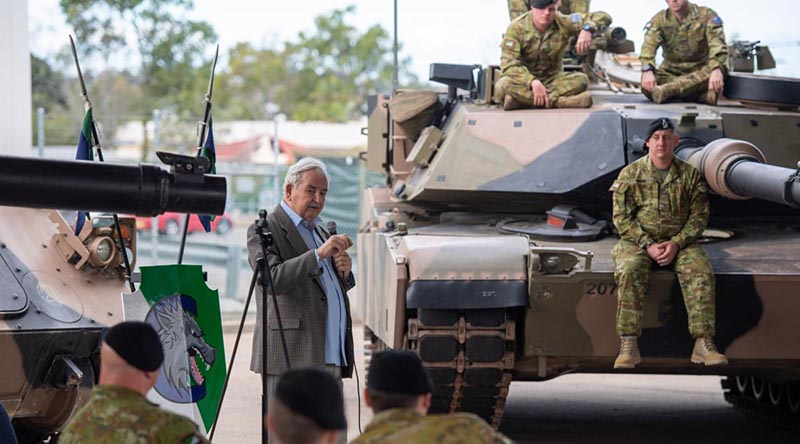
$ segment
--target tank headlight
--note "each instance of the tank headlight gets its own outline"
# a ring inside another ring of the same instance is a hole
[[[110,263],[113,258],[115,251],[115,247],[113,242],[110,237],[102,236],[94,239],[89,245],[90,257],[90,261],[93,266],[102,267]]]

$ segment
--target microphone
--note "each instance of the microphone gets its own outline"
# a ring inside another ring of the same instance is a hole
[[[336,235],[337,235],[337,225],[335,221],[329,220],[326,224],[326,228],[328,232],[329,232],[331,236]]]

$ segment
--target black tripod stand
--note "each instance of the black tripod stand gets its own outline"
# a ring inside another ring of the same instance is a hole
[[[262,369],[262,418],[265,418],[268,412],[267,357],[267,336],[268,328],[267,303],[270,298],[273,302],[273,306],[283,349],[284,356],[287,369],[291,368],[290,360],[278,304],[276,298],[268,259],[268,249],[275,242],[266,220],[267,211],[263,209],[259,211],[259,217],[256,221],[256,233],[260,239],[261,254],[254,269],[242,316],[237,334],[219,404],[214,422],[214,426],[208,439],[212,441],[235,359],[239,343],[256,282],[261,286],[264,304],[261,311]],[[262,443],[267,444],[268,438],[266,430],[262,426]]]

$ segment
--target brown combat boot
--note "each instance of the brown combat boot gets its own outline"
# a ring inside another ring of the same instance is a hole
[[[697,364],[703,364],[707,366],[720,365],[727,365],[728,363],[726,356],[718,352],[714,343],[710,337],[702,337],[696,339],[690,362]]]
[[[615,369],[633,369],[637,364],[641,363],[641,357],[636,336],[621,336],[620,338],[621,342],[619,354],[615,361],[614,366]]]
[[[553,104],[553,108],[587,108],[591,107],[593,103],[591,95],[587,90],[583,92],[572,96],[562,96],[557,98]]]
[[[653,88],[651,92],[652,101],[657,104],[663,103],[672,98],[678,95],[680,91],[678,86],[672,83],[668,83],[663,85],[658,85]]]
[[[510,95],[505,95],[503,105],[505,111],[510,111],[525,108],[525,106]]]
[[[699,94],[697,98],[697,102],[710,105],[716,105],[718,101],[719,94],[711,90],[709,90]]]

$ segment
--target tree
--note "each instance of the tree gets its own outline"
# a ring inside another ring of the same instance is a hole
[[[81,48],[86,55],[101,57],[107,70],[122,57],[129,63],[125,68],[130,69],[141,92],[138,100],[131,100],[128,107],[130,113],[144,120],[149,119],[152,109],[163,108],[188,116],[199,115],[199,99],[205,89],[203,78],[207,79],[208,71],[200,68],[208,66],[209,60],[204,56],[217,36],[209,23],[202,21],[193,21],[185,18],[185,13],[193,8],[193,0],[60,0],[61,9],[65,13],[67,22],[74,28]],[[143,159],[147,157],[147,139],[142,155]]]
[[[222,74],[220,79],[227,95],[222,104],[226,117],[243,119],[268,118],[278,111],[296,120],[348,121],[363,115],[367,96],[372,93],[391,90],[393,72],[392,41],[387,31],[379,25],[374,25],[363,33],[348,23],[348,16],[354,13],[356,7],[350,6],[316,18],[313,32],[299,32],[296,42],[286,42],[282,48],[256,49],[247,44],[241,44],[229,51],[230,70]],[[416,79],[409,71],[410,59],[406,58],[400,62],[400,77],[410,83],[416,83]]]

